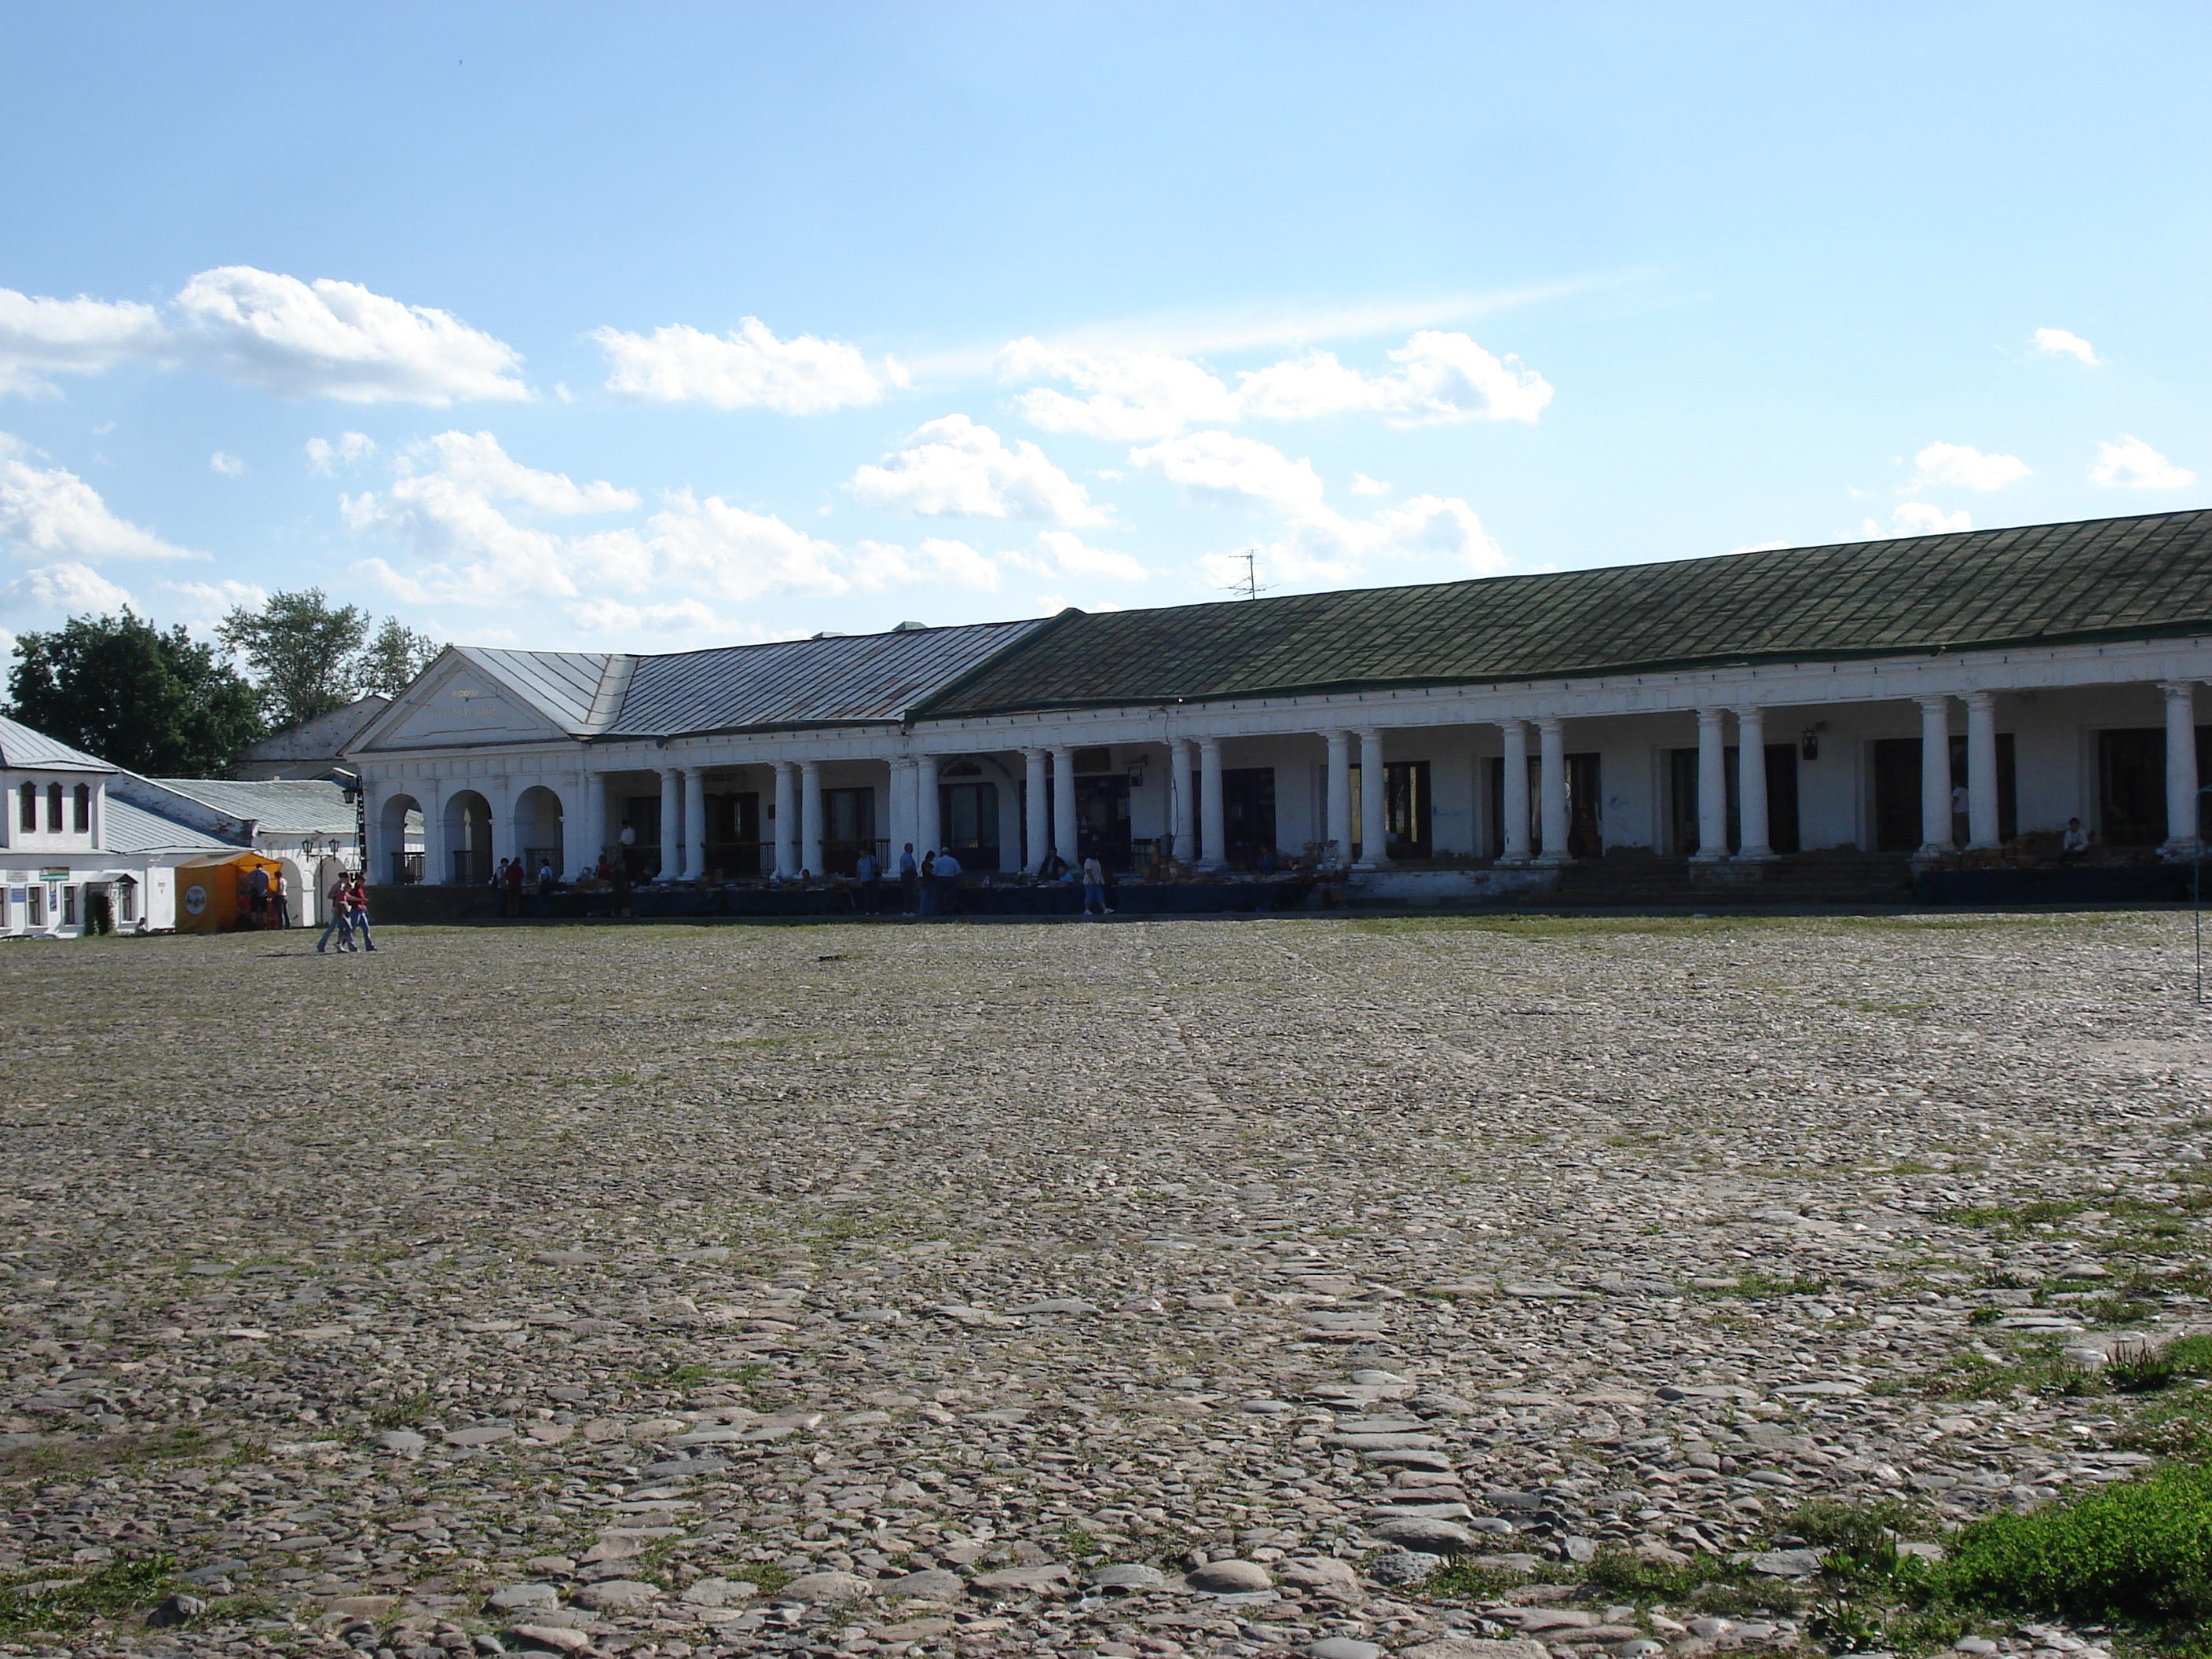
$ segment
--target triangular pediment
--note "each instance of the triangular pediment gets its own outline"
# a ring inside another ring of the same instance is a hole
[[[520,695],[460,650],[450,649],[349,746],[350,752],[459,747],[560,739],[568,736]]]

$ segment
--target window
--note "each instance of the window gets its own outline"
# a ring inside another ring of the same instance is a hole
[[[119,878],[114,885],[115,921],[122,924],[134,924],[137,920],[136,897],[137,884],[131,877]]]
[[[33,884],[27,890],[27,926],[33,930],[45,927],[45,888],[40,884]]]
[[[35,831],[37,828],[37,789],[35,784],[26,782],[21,786],[19,822],[20,828],[26,831]]]
[[[51,833],[60,833],[63,826],[63,787],[58,782],[48,784],[46,793],[46,829]]]
[[[1431,763],[1425,761],[1389,762],[1385,764],[1386,850],[1392,860],[1422,860],[1432,855]]]
[[[78,919],[77,909],[78,888],[74,885],[66,885],[60,889],[62,905],[62,926],[76,926]]]
[[[82,783],[75,787],[73,805],[73,828],[76,833],[88,833],[91,827],[91,791],[89,786]]]

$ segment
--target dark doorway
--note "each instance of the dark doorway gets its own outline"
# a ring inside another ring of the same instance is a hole
[[[757,876],[762,873],[761,833],[761,798],[757,791],[708,794],[705,799],[707,824],[703,864],[711,878],[728,878]]]
[[[656,794],[625,798],[620,820],[615,827],[614,841],[620,844],[623,823],[627,823],[634,832],[634,842],[622,853],[633,879],[645,879],[659,870],[661,811],[660,798]]]
[[[1575,858],[1595,858],[1603,855],[1601,757],[1597,751],[1568,754],[1565,757],[1569,829],[1567,852]],[[1490,841],[1495,856],[1504,849],[1504,757],[1493,757],[1488,762]],[[1532,854],[1541,854],[1540,757],[1532,756],[1528,759],[1529,825],[1528,840]]]
[[[1798,787],[1799,750],[1794,744],[1766,744],[1765,752],[1769,817],[1769,848],[1777,854],[1796,854],[1802,849]]]
[[[1262,851],[1274,849],[1276,829],[1273,768],[1224,769],[1222,775],[1226,859],[1232,868],[1251,869]]]
[[[2017,834],[2016,779],[2014,733],[2002,732],[1996,734],[2000,841],[2008,841]],[[1950,769],[1954,786],[1969,782],[1967,738],[1963,736],[1953,736],[1949,741]]]
[[[1130,783],[1126,775],[1078,776],[1075,785],[1079,860],[1096,856],[1106,869],[1124,873],[1131,868]]]
[[[877,848],[875,792],[871,787],[823,790],[823,798],[824,837],[823,855],[824,872],[848,877],[856,874],[858,859],[864,851],[880,851]]]
[[[2146,847],[2163,843],[2167,835],[2167,807],[2165,769],[2165,735],[2162,728],[2106,730],[2099,733],[2099,830],[2105,844],[2116,847]]]
[[[992,782],[949,784],[940,787],[940,823],[945,848],[953,853],[965,872],[995,872],[1000,869],[998,787]]]
[[[1875,840],[1876,851],[1911,853],[1923,844],[1922,821],[1921,740],[1916,738],[1876,739],[1873,745]]]
[[[1797,777],[1798,751],[1793,744],[1765,744],[1764,754],[1768,802],[1768,848],[1777,854],[1796,854],[1801,848]],[[1698,793],[1698,750],[1694,747],[1670,750],[1670,849],[1685,857],[1699,849]],[[1742,849],[1741,747],[1733,745],[1725,748],[1726,833],[1729,850],[1732,854]]]
[[[1423,760],[1385,763],[1386,855],[1392,860],[1425,860],[1432,856],[1432,809],[1431,787],[1431,763]]]

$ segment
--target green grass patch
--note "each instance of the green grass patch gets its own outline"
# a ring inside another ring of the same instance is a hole
[[[30,1587],[53,1582],[50,1574],[43,1578],[20,1577],[0,1589],[0,1636],[11,1638],[44,1631],[64,1635],[83,1629],[96,1620],[123,1619],[150,1610],[181,1586],[173,1557],[163,1554],[140,1560],[114,1563],[68,1583],[55,1583],[52,1589],[39,1589]]]
[[[379,1429],[410,1429],[416,1427],[428,1419],[437,1402],[435,1396],[427,1393],[418,1393],[390,1401],[373,1407],[369,1415],[370,1426]]]
[[[1827,1281],[1797,1276],[1784,1278],[1753,1271],[1739,1275],[1733,1285],[1698,1290],[1697,1294],[1715,1297],[1734,1297],[1747,1299],[1768,1299],[1793,1296],[1824,1295],[1829,1288]]]
[[[2070,1619],[2193,1629],[2212,1620],[2212,1468],[2175,1463],[2139,1480],[2107,1486],[2024,1516],[2002,1515],[1972,1523],[1952,1539],[1942,1577],[1944,1589],[1963,1604],[2004,1613],[2047,1613]]]
[[[724,1375],[720,1368],[703,1364],[680,1364],[673,1362],[659,1366],[637,1367],[632,1370],[633,1378],[643,1388],[659,1390],[685,1390]]]
[[[0,1480],[52,1478],[92,1474],[148,1462],[226,1456],[233,1449],[228,1439],[195,1425],[136,1434],[108,1435],[92,1439],[53,1438],[0,1449]]]
[[[1468,1601],[1478,1601],[1509,1599],[1513,1590],[1532,1581],[1528,1574],[1504,1569],[1477,1565],[1471,1557],[1452,1560],[1420,1585],[1424,1594],[1431,1596]]]

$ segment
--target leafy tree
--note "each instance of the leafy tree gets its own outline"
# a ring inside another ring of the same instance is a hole
[[[434,661],[441,647],[428,635],[405,627],[395,617],[387,617],[361,652],[355,683],[356,693],[395,696]]]
[[[270,725],[281,729],[332,711],[354,700],[356,674],[371,618],[356,605],[332,608],[321,588],[272,593],[258,611],[234,607],[218,625],[217,635],[223,645],[246,659]]]
[[[207,646],[192,641],[181,626],[163,631],[126,609],[118,617],[71,618],[58,629],[19,635],[9,678],[9,715],[39,731],[131,770],[161,775],[206,776],[224,769],[237,750],[264,735],[254,689]]]

